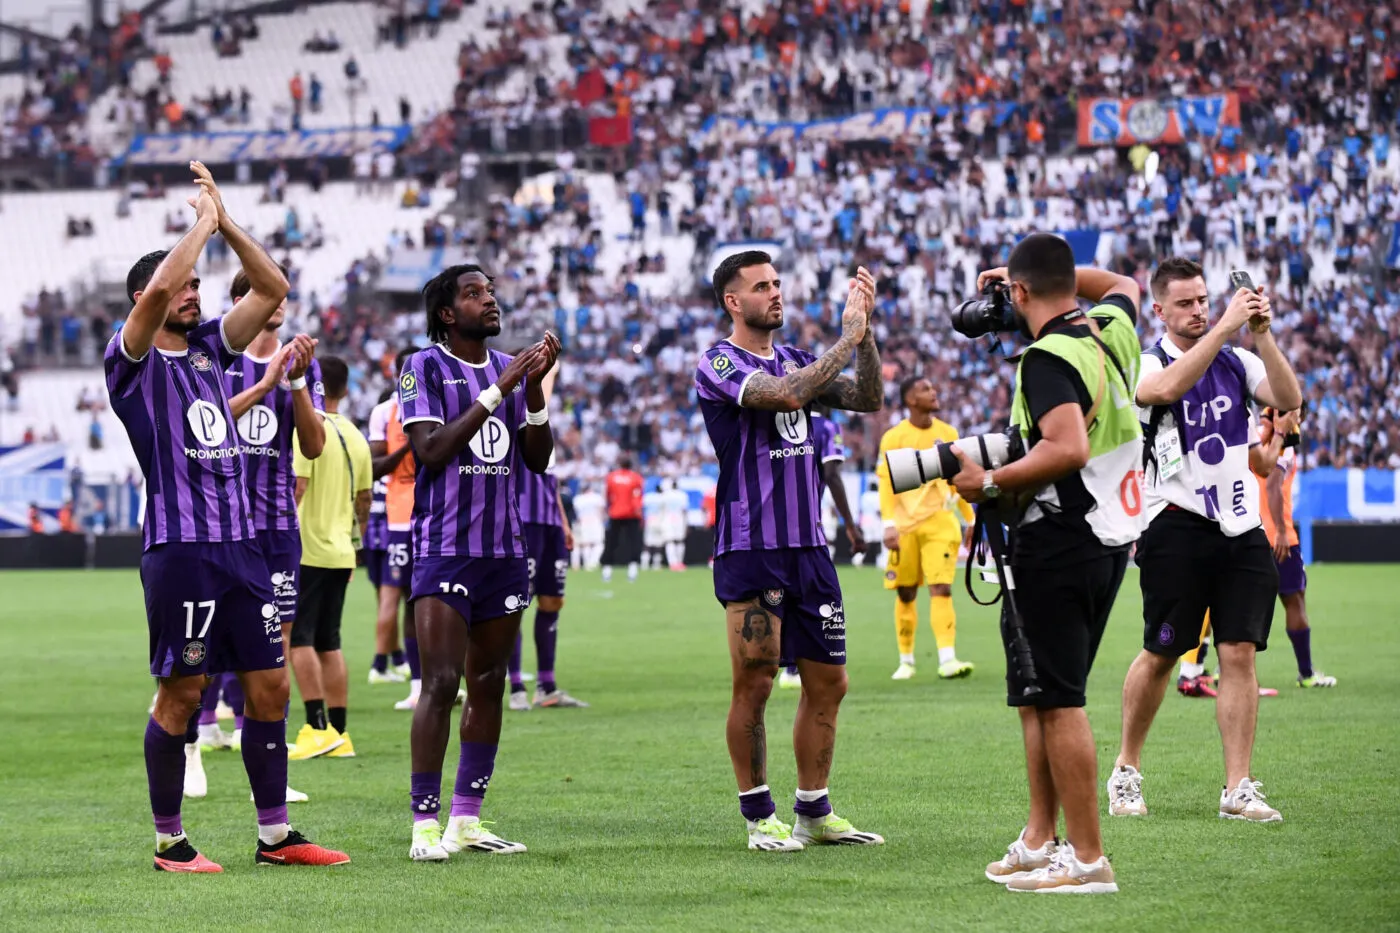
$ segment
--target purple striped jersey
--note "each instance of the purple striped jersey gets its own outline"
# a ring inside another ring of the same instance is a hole
[[[831,418],[813,413],[811,417],[815,445],[821,465],[830,462],[843,462],[848,458],[840,428]]]
[[[504,398],[466,447],[441,470],[431,470],[419,462],[415,478],[412,535],[414,558],[459,556],[506,558],[525,557],[517,495],[517,471],[524,468],[514,449],[518,442],[517,432],[525,425],[526,405],[523,383]],[[471,364],[454,356],[441,346],[433,346],[415,353],[407,363],[399,381],[399,399],[404,429],[414,422],[450,423],[469,409],[481,392],[494,383],[513,357],[491,349],[484,364]]]
[[[146,481],[147,498],[143,528],[143,548],[174,542],[223,542],[250,539],[256,534],[243,477],[243,464],[221,374],[241,356],[230,349],[223,337],[220,318],[203,323],[188,333],[188,350],[173,353],[152,348],[139,362],[128,355],[119,331],[105,348],[104,367],[112,407],[126,429]]]
[[[777,412],[740,407],[746,380],[760,372],[779,377],[813,363],[813,355],[793,347],[777,346],[768,359],[748,352],[725,340],[704,352],[697,368],[695,384],[707,430],[719,460],[720,472],[716,490],[716,553],[827,545],[821,525],[821,494],[820,463],[809,413],[805,409],[794,412]]]
[[[563,521],[559,506],[558,479],[554,473],[536,474],[526,468],[521,458],[519,465],[517,488],[519,493],[519,509],[522,522],[563,527]]]
[[[255,526],[258,531],[280,530],[293,531],[298,529],[292,449],[294,429],[293,394],[285,376],[281,383],[237,419],[236,427],[244,460],[244,476]],[[265,374],[271,361],[252,358],[246,353],[223,370],[224,385],[230,399],[256,384]],[[313,360],[305,376],[313,405],[319,411],[324,411],[324,390],[318,361]]]
[[[386,501],[387,493],[387,480],[382,477],[373,481],[371,505],[363,537],[363,547],[367,550],[385,550],[388,546],[388,530]]]

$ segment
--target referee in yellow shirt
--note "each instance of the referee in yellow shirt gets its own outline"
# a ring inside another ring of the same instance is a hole
[[[973,671],[973,664],[957,660],[955,649],[956,620],[951,587],[955,578],[959,546],[970,531],[974,512],[946,481],[939,479],[898,496],[893,492],[884,455],[888,450],[909,448],[924,449],[959,438],[955,429],[933,416],[940,409],[937,393],[929,379],[917,376],[904,380],[899,389],[909,416],[885,433],[880,443],[877,470],[885,549],[889,552],[884,587],[896,590],[895,619],[901,663],[891,679],[907,680],[915,676],[915,636],[918,625],[917,595],[920,584],[930,585],[930,620],[939,652],[939,676],[946,679],[966,677]],[[959,526],[960,513],[966,532]]]
[[[346,725],[349,680],[339,638],[346,590],[355,565],[360,535],[368,517],[373,479],[370,446],[355,425],[337,410],[348,392],[348,368],[343,360],[330,356],[320,361],[324,393],[325,448],[317,460],[306,460],[294,443],[295,489],[302,545],[297,620],[291,635],[291,663],[306,709],[307,722],[289,751],[291,761],[317,757],[355,757]]]

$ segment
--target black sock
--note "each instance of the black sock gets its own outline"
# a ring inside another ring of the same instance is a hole
[[[391,661],[396,667],[405,664],[405,656],[403,651],[396,649],[391,653]]]
[[[327,710],[330,724],[339,733],[343,734],[346,730],[347,709],[344,707],[331,707]]]
[[[373,658],[372,669],[382,674],[386,672],[388,663],[388,657],[384,654],[375,654]]]
[[[327,726],[326,708],[323,700],[315,700],[311,701],[305,701],[306,721],[313,729],[324,730]]]

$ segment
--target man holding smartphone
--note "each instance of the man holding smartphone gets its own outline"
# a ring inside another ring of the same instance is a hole
[[[1175,659],[1197,643],[1202,618],[1209,609],[1221,670],[1216,713],[1225,755],[1226,784],[1219,802],[1219,817],[1260,822],[1281,821],[1279,812],[1268,805],[1250,771],[1259,698],[1255,666],[1255,652],[1266,649],[1279,577],[1270,544],[1261,527],[1258,484],[1250,471],[1250,448],[1256,444],[1250,405],[1255,401],[1290,411],[1302,404],[1298,380],[1272,337],[1270,301],[1240,273],[1231,274],[1238,288],[1217,325],[1208,328],[1209,298],[1201,265],[1177,256],[1161,262],[1151,278],[1154,311],[1167,328],[1164,337],[1144,354],[1135,395],[1144,427],[1145,463],[1144,502],[1151,520],[1137,550],[1145,620],[1144,648],[1130,668],[1123,689],[1122,747],[1107,786],[1111,815],[1146,815],[1140,772],[1141,750],[1167,686]],[[1226,344],[1247,323],[1253,335],[1258,355]]]

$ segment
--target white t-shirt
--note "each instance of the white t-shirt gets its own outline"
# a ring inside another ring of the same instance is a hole
[[[650,492],[643,495],[644,525],[644,537],[647,547],[658,547],[666,541],[666,531],[662,497],[659,492]]]
[[[1223,533],[1231,538],[1260,526],[1258,485],[1249,467],[1249,449],[1259,442],[1252,406],[1257,389],[1266,379],[1264,364],[1254,352],[1227,346],[1220,354],[1233,353],[1242,365],[1244,376],[1243,394],[1233,376],[1234,370],[1222,359],[1217,359],[1203,377],[1179,402],[1186,423],[1179,432],[1176,416],[1170,409],[1162,418],[1157,429],[1158,448],[1168,434],[1184,440],[1180,448],[1181,468],[1164,480],[1159,477],[1160,465],[1147,468],[1143,491],[1149,517],[1155,519],[1169,504],[1219,523]],[[1162,363],[1154,354],[1142,354],[1140,378],[1162,370]],[[1183,352],[1166,336],[1160,343],[1170,360],[1180,359]],[[1151,406],[1138,408],[1143,425],[1150,423]]]
[[[689,508],[689,496],[683,491],[675,488],[665,490],[661,493],[664,522],[668,540],[676,541],[685,539],[688,524],[687,515]]]
[[[377,441],[382,442],[387,441],[387,425],[390,419],[397,399],[391,397],[379,403],[372,409],[369,420],[367,440],[372,443]]]
[[[573,503],[576,517],[575,530],[576,536],[583,544],[602,540],[604,527],[603,518],[605,503],[601,494],[593,491],[585,491],[576,496]]]

